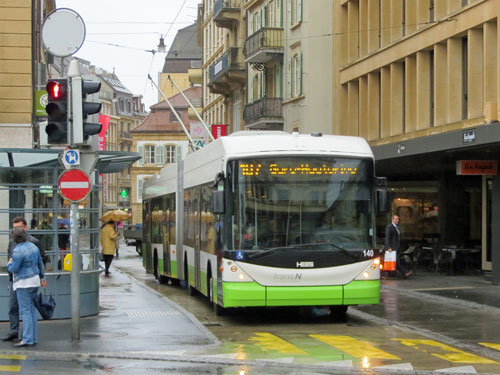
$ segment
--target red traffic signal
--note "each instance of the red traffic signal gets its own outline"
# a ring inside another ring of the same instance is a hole
[[[66,81],[63,83],[56,80],[52,80],[47,83],[46,88],[49,98],[49,100],[61,100],[65,98],[67,93],[67,85]]]
[[[64,78],[58,79],[50,79],[45,87],[48,94],[48,103],[45,108],[48,115],[47,124],[45,128],[45,131],[48,137],[47,139],[49,144],[68,144],[68,108],[68,80]]]

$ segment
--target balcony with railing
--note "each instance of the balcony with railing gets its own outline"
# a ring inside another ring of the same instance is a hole
[[[265,63],[274,58],[283,56],[284,51],[283,28],[278,28],[264,27],[254,33],[246,38],[244,50],[245,62],[250,63]]]
[[[283,123],[282,98],[275,98],[263,97],[245,106],[243,117],[245,122],[245,127],[251,129],[274,130],[283,130]]]
[[[221,94],[227,94],[232,92],[236,88],[243,85],[246,79],[245,66],[241,49],[237,47],[231,47],[216,61],[209,67],[209,81],[208,85],[212,93]]]
[[[213,18],[215,22],[217,27],[226,28],[230,28],[234,25],[240,22],[241,16],[241,5],[240,0],[216,0],[214,4]]]

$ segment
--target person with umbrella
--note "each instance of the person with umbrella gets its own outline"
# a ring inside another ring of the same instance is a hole
[[[115,223],[113,220],[109,220],[102,226],[101,230],[101,234],[100,241],[102,248],[102,253],[104,258],[105,266],[105,275],[108,276],[110,275],[109,269],[115,254],[116,248],[115,241],[117,237],[117,234],[115,230]]]
[[[115,210],[108,211],[103,215],[99,219],[105,223],[112,221],[115,223],[121,223],[123,228],[123,222],[124,220],[128,220],[130,217],[129,213],[125,211],[119,209],[115,209]],[[118,257],[119,251],[118,252],[119,244],[119,233],[117,233],[115,237],[115,245],[116,257]],[[104,224],[102,228],[106,227],[105,226]],[[115,255],[115,253],[112,254]],[[103,254],[104,256],[104,251]]]

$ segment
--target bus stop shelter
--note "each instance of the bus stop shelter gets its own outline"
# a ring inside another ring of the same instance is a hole
[[[47,256],[46,270],[47,292],[53,294],[57,303],[54,318],[71,318],[70,271],[64,271],[64,259],[70,252],[69,242],[70,230],[70,202],[64,200],[58,193],[58,179],[64,168],[58,159],[63,150],[59,149],[42,150],[38,149],[0,149],[0,306],[5,306],[0,311],[0,321],[8,320],[9,279],[7,269],[7,250],[12,219],[17,216],[23,216],[27,221],[29,233],[39,239]],[[82,263],[80,286],[80,313],[82,317],[97,314],[99,305],[99,275],[101,271],[98,258],[100,225],[99,218],[101,211],[100,194],[101,188],[99,174],[118,173],[129,167],[141,157],[135,152],[109,151],[98,152],[98,160],[95,168],[90,177],[93,182],[93,188],[87,199],[79,203],[79,246]]]

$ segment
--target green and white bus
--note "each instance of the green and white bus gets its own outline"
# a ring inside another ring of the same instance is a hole
[[[201,149],[186,156],[185,160],[165,167],[161,172],[145,181],[143,187],[143,261],[147,271],[152,273],[162,282],[170,280],[175,283],[184,280],[191,294],[196,290],[208,297],[218,314],[226,308],[256,306],[331,306],[333,312],[346,312],[348,305],[379,304],[380,273],[378,253],[375,249],[375,193],[378,179],[374,175],[374,159],[370,146],[360,137],[324,136],[319,133],[304,135],[294,132],[236,132],[218,139]]]

